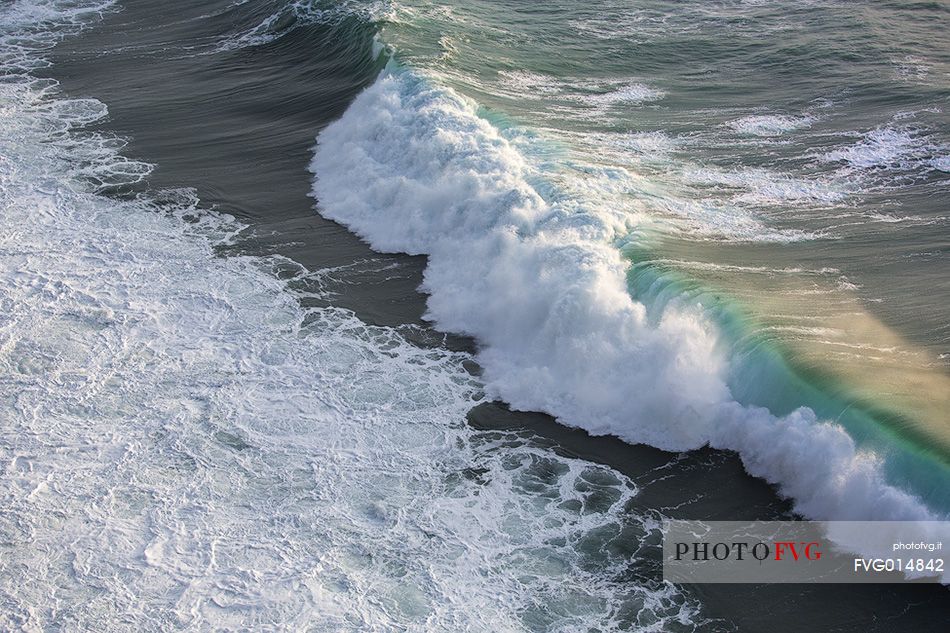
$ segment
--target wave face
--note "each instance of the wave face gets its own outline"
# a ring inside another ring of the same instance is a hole
[[[631,569],[632,550],[656,550],[657,526],[628,507],[638,488],[608,467],[556,455],[511,435],[478,433],[465,423],[466,412],[483,397],[481,384],[464,368],[468,355],[410,345],[396,330],[366,325],[345,309],[305,308],[275,272],[297,278],[311,273],[281,258],[217,255],[247,227],[232,218],[203,209],[190,189],[106,198],[102,191],[142,181],[152,166],[122,157],[123,140],[83,128],[108,116],[108,107],[95,99],[67,99],[54,81],[37,79],[30,72],[45,65],[42,54],[65,33],[76,32],[109,6],[35,2],[0,6],[0,46],[4,75],[0,88],[0,415],[5,428],[0,440],[0,630],[310,629],[332,631],[472,631],[693,630],[703,622],[696,601]]]
[[[707,445],[738,451],[750,473],[778,484],[805,516],[829,519],[926,519],[934,516],[919,499],[888,484],[880,458],[859,449],[841,426],[818,421],[810,410],[800,409],[779,418],[763,408],[735,403],[726,381],[729,359],[700,304],[673,300],[658,312],[633,299],[626,285],[627,266],[616,243],[634,229],[621,211],[585,204],[585,199],[560,195],[500,131],[478,115],[477,105],[409,70],[395,68],[359,96],[344,116],[321,133],[312,166],[315,177],[314,191],[321,213],[350,227],[377,249],[429,255],[423,290],[429,293],[429,316],[442,328],[475,336],[484,346],[479,354],[489,393],[521,409],[547,411],[566,424],[674,451]]]

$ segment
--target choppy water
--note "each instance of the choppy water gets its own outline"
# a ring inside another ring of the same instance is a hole
[[[3,513],[0,517],[0,623],[10,629],[259,629],[374,630],[721,630],[743,611],[742,600],[711,617],[703,598],[657,580],[657,520],[676,510],[637,502],[678,468],[676,459],[639,484],[613,469],[551,451],[519,435],[475,430],[464,422],[471,406],[495,397],[593,431],[676,451],[706,444],[738,451],[748,472],[772,482],[805,515],[837,519],[940,517],[948,511],[946,203],[948,157],[946,6],[939,3],[706,3],[499,3],[219,2],[170,13],[164,3],[94,4],[35,0],[1,5],[0,210]],[[439,328],[476,337],[481,372],[472,372],[472,355],[433,344],[432,332],[369,325],[348,307],[397,323],[404,311],[389,296],[416,262],[364,254],[322,269],[300,265],[320,253],[260,256],[271,230],[306,243],[296,218],[284,218],[257,155],[285,159],[280,134],[322,107],[339,121],[320,133],[311,168],[317,210],[365,237],[376,250],[424,254],[428,315]],[[170,165],[144,163],[110,129],[109,102],[64,94],[47,76],[51,48],[65,36],[80,40],[123,11],[159,15],[170,25],[148,33],[148,18],[116,32],[103,56],[119,107],[134,111],[157,84],[174,86],[135,128]],[[296,73],[281,104],[260,101],[252,115],[227,111],[230,102],[269,73]],[[379,79],[351,105],[339,102],[325,77],[339,59],[352,65],[354,86],[386,65]],[[913,618],[918,629],[940,620],[905,608],[910,593],[840,600]],[[246,174],[248,209],[206,173],[205,160]],[[191,77],[193,93],[175,94],[174,73],[202,59],[224,59],[214,78]],[[162,130],[192,130],[208,152],[179,152]],[[235,127],[234,137],[209,129],[178,98]],[[265,130],[252,148],[235,144],[237,126]],[[836,610],[829,604],[813,622],[827,626]],[[370,280],[366,298],[346,288]],[[179,187],[160,188],[170,168]],[[240,216],[209,212],[209,201]]]

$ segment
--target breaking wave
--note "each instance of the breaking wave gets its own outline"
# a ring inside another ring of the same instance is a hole
[[[312,165],[315,195],[320,213],[349,227],[377,249],[429,256],[423,289],[429,293],[428,314],[441,328],[474,336],[483,345],[478,356],[489,393],[519,409],[547,411],[566,424],[670,450],[684,450],[706,445],[738,451],[749,472],[777,484],[805,516],[822,519],[929,519],[935,516],[916,496],[889,484],[883,457],[857,447],[845,429],[802,408],[782,417],[735,401],[728,385],[732,359],[716,328],[697,301],[675,299],[656,311],[633,298],[626,284],[627,264],[620,247],[638,227],[619,210],[588,204],[582,199],[560,195],[499,130],[479,116],[476,104],[410,70],[393,67],[359,97],[341,119],[321,132]]]

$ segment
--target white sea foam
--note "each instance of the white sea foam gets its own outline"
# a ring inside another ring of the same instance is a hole
[[[645,132],[631,133],[620,136],[612,135],[612,143],[617,146],[647,157],[663,157],[675,150],[677,146],[677,140],[663,132],[655,131],[653,132]]]
[[[608,468],[557,456],[503,435],[479,435],[464,423],[465,412],[481,398],[481,385],[463,367],[466,355],[411,346],[393,330],[368,326],[341,309],[304,309],[273,272],[276,260],[215,254],[215,247],[243,228],[237,221],[200,210],[190,191],[165,192],[160,199],[114,200],[97,195],[85,165],[111,184],[136,182],[146,167],[128,171],[115,143],[77,129],[107,113],[100,101],[64,99],[50,82],[39,82],[10,68],[0,87],[0,418],[5,422],[0,446],[0,630],[120,630],[527,631],[617,630],[642,621],[658,632],[677,622],[686,631],[696,619],[696,605],[669,585],[631,583],[624,548],[645,543],[647,527],[627,507],[635,486]],[[28,46],[0,8],[0,48],[12,40],[26,60],[56,38],[37,31]],[[56,27],[54,11],[42,25]]]
[[[777,136],[799,129],[808,127],[813,124],[815,119],[810,116],[764,115],[751,115],[728,122],[729,127],[741,134],[764,137]]]
[[[583,100],[589,103],[601,106],[611,106],[621,104],[636,104],[659,100],[665,96],[664,92],[641,83],[634,82],[620,85],[614,84],[608,84],[605,91],[581,96]]]
[[[941,171],[950,173],[950,156],[939,156],[934,158],[930,162],[931,166],[935,169]]]
[[[681,226],[675,227],[691,238],[720,239],[764,243],[786,243],[814,239],[817,234],[798,229],[777,229],[768,226],[740,205],[713,198],[699,198],[668,196],[654,202],[654,207],[668,214],[679,218]]]
[[[681,167],[671,154],[688,142],[659,132],[631,133],[624,134],[586,132],[563,135],[575,150],[569,161],[568,174],[555,173],[558,169],[548,169],[541,181],[535,180],[544,190],[546,179],[556,180],[560,198],[584,199],[586,205],[622,211],[626,225],[636,225],[637,230],[649,230],[657,226],[688,239],[786,243],[817,238],[818,234],[803,230],[769,226],[759,217],[754,207],[791,200],[826,204],[841,197],[821,180],[796,179],[766,170],[746,169],[733,172],[705,167]],[[550,156],[545,156],[546,142],[536,143],[541,149],[522,142],[520,137],[538,139],[537,132],[521,135],[519,130],[508,128],[505,133],[508,140],[532,162],[551,164]],[[683,183],[735,189],[731,200],[719,195],[709,196],[709,191],[683,193]],[[664,176],[677,175],[674,183],[664,182]],[[660,175],[642,175],[657,168],[663,171]]]
[[[809,202],[827,205],[839,202],[846,197],[845,193],[835,188],[831,183],[817,178],[807,179],[795,178],[760,168],[747,168],[728,171],[710,167],[697,167],[685,170],[682,176],[685,182],[704,185],[721,186],[741,191],[735,197],[736,201],[754,204],[779,204],[789,202]]]
[[[312,166],[319,212],[350,227],[379,250],[428,254],[424,288],[430,294],[428,315],[442,328],[474,335],[484,345],[479,355],[490,395],[501,397],[517,408],[547,411],[566,424],[676,451],[708,444],[738,451],[750,472],[777,484],[806,516],[829,519],[922,519],[934,516],[919,500],[887,483],[879,458],[858,449],[843,427],[819,421],[804,408],[784,417],[733,402],[726,382],[730,362],[701,306],[674,302],[653,320],[625,288],[626,265],[614,244],[628,228],[617,209],[587,207],[580,201],[538,194],[531,184],[544,178],[494,127],[476,115],[477,105],[408,71],[393,70],[359,96],[341,119],[321,132]]]
[[[551,76],[522,70],[512,71],[501,70],[498,74],[498,81],[507,91],[512,91],[520,97],[531,98],[541,98],[547,95],[555,95],[563,91],[562,82]]]
[[[927,162],[938,149],[926,136],[916,133],[913,129],[901,127],[880,127],[862,135],[858,142],[835,149],[818,157],[822,162],[835,163],[844,163],[850,168],[858,170],[883,169],[896,170],[913,170],[923,162]]]
[[[553,98],[582,103],[600,109],[626,105],[633,105],[660,100],[665,96],[664,92],[640,82],[617,79],[595,80],[576,77],[559,77],[521,70],[513,71],[502,71],[498,72],[498,81],[507,91],[512,92],[525,99],[549,99]]]

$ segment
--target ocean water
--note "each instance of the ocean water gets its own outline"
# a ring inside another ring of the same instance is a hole
[[[471,3],[455,5],[394,3],[382,15],[380,41],[391,49],[388,69],[319,140],[312,166],[318,210],[366,238],[375,249],[429,255],[423,288],[430,293],[428,315],[439,327],[475,336],[489,392],[521,409],[546,411],[567,424],[672,451],[711,445],[740,452],[750,472],[777,484],[807,517],[848,519],[944,516],[950,506],[947,461],[950,401],[946,348],[946,257],[949,127],[942,109],[948,94],[944,5],[876,4],[857,11],[850,3],[816,2],[794,9],[770,2],[672,3]],[[886,22],[909,30],[880,35]]]
[[[661,519],[802,516],[837,519],[946,518],[948,510],[947,260],[948,57],[942,34],[949,16],[942,3],[600,3],[230,2],[190,3],[31,1],[0,4],[0,210],[3,513],[0,517],[0,628],[16,630],[199,630],[444,631],[773,630],[939,630],[949,606],[944,588],[682,588],[662,583],[657,566]],[[541,411],[589,436],[502,410]],[[769,613],[748,609],[749,599],[776,605]]]

